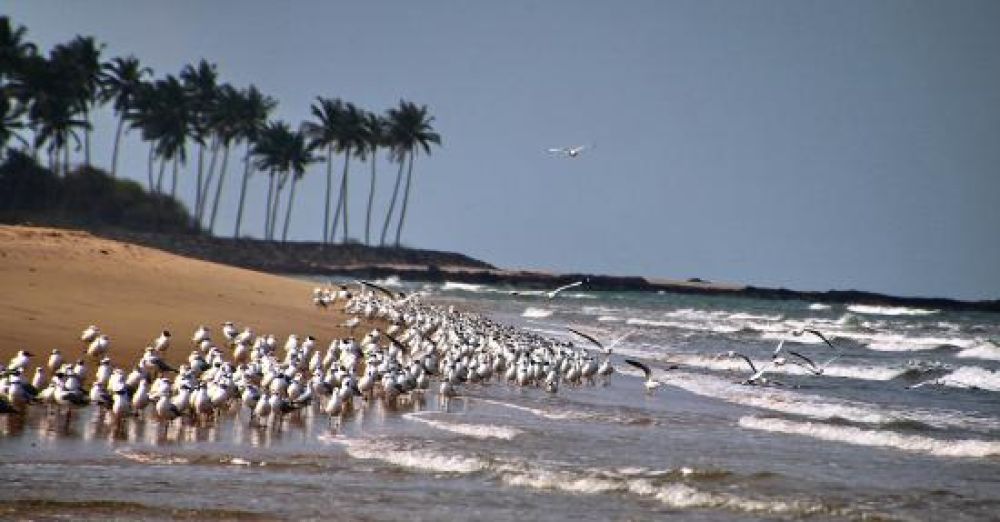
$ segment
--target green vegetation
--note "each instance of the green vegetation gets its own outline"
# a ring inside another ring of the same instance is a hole
[[[381,149],[399,168],[379,243],[384,246],[391,226],[396,225],[395,246],[399,246],[410,196],[414,158],[421,150],[430,155],[430,145],[442,144],[426,107],[405,100],[379,115],[338,99],[318,97],[311,110],[315,121],[303,122],[295,132],[288,123],[268,119],[278,103],[251,85],[242,89],[220,82],[216,66],[205,59],[159,79],[134,56],[118,57],[102,62],[104,47],[91,37],[76,36],[72,41],[54,46],[46,57],[26,38],[27,30],[0,15],[0,158],[4,172],[0,211],[9,216],[32,212],[82,212],[81,219],[141,229],[148,226],[213,233],[232,147],[243,143],[243,175],[233,236],[239,239],[249,178],[259,170],[269,176],[263,238],[275,239],[282,189],[292,180],[280,239],[287,239],[296,185],[319,154],[325,155],[327,175],[321,241],[335,243],[339,224],[342,244],[349,241],[348,176],[351,159],[372,163],[364,237],[369,245],[377,156]],[[91,114],[101,106],[110,106],[118,118],[108,176],[91,163]],[[115,181],[122,136],[135,129],[148,146],[146,189],[135,183]],[[189,213],[176,201],[178,177],[188,169],[189,151],[194,151],[195,194],[185,226],[173,221]],[[335,210],[331,215],[334,156],[340,154],[344,160]],[[406,183],[398,218],[395,212],[406,162]],[[47,169],[39,164],[39,154],[43,154]],[[69,193],[86,189],[86,196]],[[103,205],[125,205],[111,210]]]

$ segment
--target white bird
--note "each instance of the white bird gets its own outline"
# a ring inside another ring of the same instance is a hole
[[[101,334],[92,340],[89,345],[87,351],[88,356],[96,358],[104,356],[107,352],[110,344],[109,336]]]
[[[567,157],[574,158],[584,151],[593,148],[597,145],[581,145],[579,146],[571,147],[553,148],[549,148],[548,151],[550,153],[559,154],[563,155]]]
[[[62,366],[64,360],[63,357],[58,349],[53,349],[50,356],[48,360],[48,367],[49,371],[54,373],[56,371]]]
[[[562,291],[582,285],[585,281],[578,281],[561,286],[545,294],[548,299],[553,299]]]
[[[168,349],[170,345],[170,341],[171,335],[168,330],[163,330],[159,336],[154,340],[152,346],[155,350],[160,351],[164,351]]]
[[[193,344],[198,345],[204,341],[209,340],[210,336],[209,330],[205,325],[200,325],[193,335],[191,341],[192,339]]]
[[[641,362],[633,359],[625,359],[624,362],[641,370],[645,376],[645,380],[644,385],[647,393],[651,392],[660,386],[662,383],[653,379],[652,376],[652,371],[648,366]],[[678,365],[671,365],[665,368],[668,370],[677,369]]]
[[[90,325],[83,330],[81,335],[80,340],[85,343],[89,343],[93,341],[101,333],[98,327],[94,325]]]
[[[28,365],[33,354],[25,350],[19,350],[15,356],[10,361],[8,367],[8,371],[19,370],[24,370]]]

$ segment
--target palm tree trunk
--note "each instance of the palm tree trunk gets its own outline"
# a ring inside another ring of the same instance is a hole
[[[343,208],[344,219],[343,238],[343,242],[347,242],[347,224],[346,201],[347,178],[351,149],[349,145],[344,151],[345,161],[339,196],[334,218],[333,226],[331,232],[331,243],[334,235],[341,215],[341,209]]]
[[[62,164],[63,177],[66,177],[68,175],[69,155],[69,148],[68,143],[63,145],[63,166]]]
[[[274,196],[273,207],[271,210],[271,236],[267,239],[273,240],[275,236],[277,221],[276,221],[280,204],[280,194],[287,180],[287,175],[279,176],[279,179]]]
[[[234,233],[234,239],[239,239],[239,235],[243,213],[247,186],[250,175],[250,145],[248,141],[246,146],[246,150],[244,158],[244,165],[245,167],[241,187]]]
[[[401,212],[396,234],[395,245],[398,249],[400,245],[401,234],[405,218],[411,186],[411,179],[414,157],[414,152],[411,148],[409,156],[409,165],[407,175],[406,184]]]
[[[370,246],[370,229],[371,213],[376,183],[376,155],[375,150],[372,151],[371,160],[372,168],[371,172],[370,191],[368,200],[365,229],[365,244]]]
[[[166,166],[167,158],[161,158],[161,162],[159,172],[156,183],[156,194],[162,194],[162,183]]]
[[[208,230],[211,235],[214,231],[214,224],[216,219],[218,207],[227,169],[228,159],[230,149],[228,144],[224,148],[222,163],[220,169],[220,174],[216,188],[212,209],[209,222]]]
[[[208,204],[208,195],[212,193],[212,180],[215,179],[215,167],[219,154],[219,150],[222,146],[222,142],[216,137],[212,144],[212,158],[208,163],[208,174],[205,178],[205,187],[202,188],[201,207],[198,212],[199,221],[205,219],[205,210]]]
[[[116,178],[116,170],[119,148],[121,138],[125,119],[125,114],[123,110],[116,129],[115,141],[114,142],[111,169],[111,174],[112,178]]]
[[[399,161],[399,167],[389,208],[383,227],[380,239],[380,246],[384,246],[389,227],[392,221],[392,216],[397,199],[398,193],[402,178],[403,170],[405,163],[405,157]]]
[[[282,239],[281,238],[282,243],[286,242],[289,228],[295,194],[295,191],[298,179],[297,177],[293,175],[291,187],[288,202],[283,230]]]
[[[265,208],[265,228],[264,239],[269,239],[270,235],[270,220],[271,206],[274,189],[275,173],[273,169],[268,173],[269,177],[269,186],[267,196],[267,202]]]
[[[154,180],[153,173],[155,160],[154,151],[154,146],[152,142],[150,144],[148,158],[148,175],[149,189],[150,193],[154,193]]]
[[[328,145],[327,158],[327,169],[325,201],[325,207],[323,227],[323,236],[322,240],[324,244],[329,243],[330,207],[331,203],[332,179],[332,166],[333,144]]]
[[[91,166],[90,142],[90,138],[92,125],[90,124],[89,111],[85,107],[84,112],[84,118],[87,124],[87,128],[84,129],[84,147],[85,159],[84,163],[87,167]]]
[[[177,199],[176,198],[177,179],[179,164],[179,155],[176,155],[173,160],[172,172],[171,191],[171,198]]]
[[[198,155],[198,159],[195,202],[193,213],[196,219],[198,218],[198,210],[201,206],[202,196],[203,174],[204,154],[204,144],[199,142]]]

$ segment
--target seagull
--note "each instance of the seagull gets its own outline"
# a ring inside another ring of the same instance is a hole
[[[549,299],[553,299],[562,291],[582,285],[585,281],[577,281],[572,283],[562,286],[550,291],[522,291],[514,290],[509,292],[509,295],[514,296],[524,295],[527,296],[539,296],[544,295]]]
[[[597,145],[581,145],[573,147],[551,148],[547,149],[548,153],[561,154],[567,157],[574,158],[584,151],[593,148]]]
[[[788,354],[794,356],[804,361],[806,364],[798,364],[815,375],[822,375],[829,364],[840,358],[840,354],[837,355],[820,365],[815,364],[811,359],[800,353],[788,349]]]
[[[819,331],[815,329],[808,328],[804,328],[804,329],[791,332],[796,336],[800,336],[806,333],[810,333],[818,337],[826,343],[827,345],[836,350],[840,349],[832,343],[824,334]]]
[[[170,345],[170,341],[171,335],[168,330],[163,330],[159,336],[153,341],[153,348],[157,351],[165,351]]]
[[[586,339],[594,344],[599,348],[603,350],[605,349],[602,343],[592,336],[574,329],[572,328],[566,328],[571,332],[577,335]]]
[[[731,358],[739,357],[746,361],[752,372],[751,376],[744,380],[741,384],[751,385],[760,384],[766,384],[769,380],[763,377],[764,373],[769,369],[770,363],[758,369],[750,358],[744,354],[734,351],[730,351],[726,354]]]
[[[98,327],[94,325],[90,325],[82,331],[80,338],[81,342],[88,343],[92,342],[101,333]]]
[[[561,286],[545,294],[548,299],[553,299],[562,291],[582,285],[585,281],[578,281]]]
[[[652,371],[648,366],[641,362],[633,359],[625,359],[624,362],[641,370],[644,374],[646,379],[644,385],[647,393],[650,393],[661,385],[662,383],[653,379],[652,376]],[[664,369],[670,370],[677,369],[679,365],[672,364]]]

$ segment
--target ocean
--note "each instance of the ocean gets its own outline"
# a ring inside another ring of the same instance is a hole
[[[509,288],[455,283],[429,284],[388,279],[379,282],[396,290],[427,292],[424,301],[479,313],[498,321],[589,348],[593,346],[567,329],[583,330],[612,348],[612,377],[576,386],[564,383],[556,394],[499,382],[460,385],[457,397],[444,401],[434,393],[389,409],[376,401],[333,423],[317,407],[274,427],[251,427],[244,413],[231,412],[214,423],[163,426],[152,420],[129,419],[121,428],[109,424],[95,407],[81,410],[69,421],[36,410],[23,420],[0,416],[0,516],[17,518],[126,519],[203,518],[377,520],[770,520],[774,519],[997,520],[1000,503],[1000,315],[896,307],[569,289],[552,300],[540,295],[511,295]],[[623,362],[626,357],[646,362],[663,386],[646,394],[641,372]],[[741,384],[754,372],[732,351],[749,357],[768,380],[768,385]],[[779,342],[786,365],[768,365]],[[803,328],[820,331],[835,347],[811,333],[794,334]],[[818,376],[793,351],[824,369]]]

